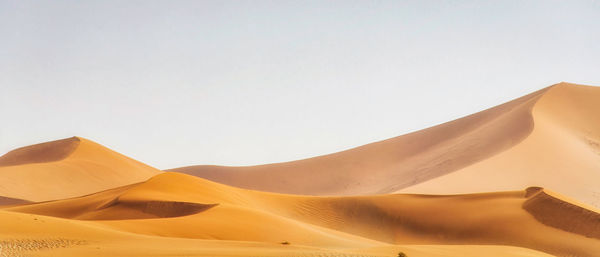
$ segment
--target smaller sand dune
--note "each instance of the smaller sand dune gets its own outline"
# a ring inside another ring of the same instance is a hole
[[[558,228],[562,230],[594,238],[600,239],[600,213],[594,211],[572,203],[564,199],[564,197],[547,191],[539,187],[527,188],[526,197],[529,197],[523,204],[523,208],[533,215],[537,220],[546,225]]]
[[[120,154],[90,140],[78,137],[70,138],[24,147],[11,151],[0,158],[0,195],[11,198],[21,199],[34,202],[71,198],[144,181],[161,171]]]

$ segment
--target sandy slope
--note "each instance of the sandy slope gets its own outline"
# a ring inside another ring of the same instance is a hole
[[[516,190],[535,185],[546,187],[595,206],[600,206],[600,117],[600,88],[565,83],[561,83],[496,107],[456,120],[409,134],[341,152],[299,161],[247,167],[193,166],[169,170],[202,177],[215,181],[245,188],[276,192],[315,195],[352,195],[399,192],[440,194]]]
[[[554,198],[550,201],[536,201],[537,197],[549,195],[519,191],[449,196],[405,195],[386,195],[351,197],[319,197],[284,195],[239,189],[178,173],[164,173],[154,177],[146,182],[78,198],[6,208],[7,211],[52,216],[83,221],[112,230],[154,236],[263,242],[275,244],[287,241],[293,244],[337,250],[341,249],[383,247],[389,244],[444,244],[509,245],[529,248],[560,256],[594,257],[600,250],[600,238],[585,227],[597,227],[599,214],[571,204],[564,208],[565,199]],[[560,221],[548,221],[543,218],[555,216],[553,212],[562,217]],[[171,209],[167,213],[156,206]],[[583,218],[577,213],[583,213],[587,218]]]
[[[78,137],[74,137],[65,139],[29,146],[14,150],[0,157],[0,196],[11,198],[16,198],[31,201],[42,201],[66,198],[88,194],[107,189],[143,181],[160,172],[156,169],[122,155],[89,140]]]

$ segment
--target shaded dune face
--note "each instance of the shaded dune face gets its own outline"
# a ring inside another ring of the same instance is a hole
[[[13,198],[5,197],[0,196],[0,206],[15,205],[25,204],[30,202],[25,200]]]
[[[106,220],[146,219],[151,218],[168,218],[185,216],[199,213],[205,211],[218,205],[219,204],[205,204],[189,202],[167,201],[120,201],[119,199],[115,199],[115,201],[111,202],[107,205],[97,210],[97,212],[92,215],[78,217],[81,219]]]
[[[272,192],[311,195],[351,195],[388,193],[438,177],[487,158],[516,144],[525,138],[533,128],[531,109],[538,99],[548,89],[543,89],[505,104],[450,122],[409,134],[333,154],[291,162],[245,167],[205,166],[193,166],[167,170],[184,173],[239,187]]]
[[[600,213],[594,211],[560,199],[553,196],[540,188],[530,188],[527,194],[528,199],[523,204],[523,208],[533,215],[537,220],[546,225],[558,228],[562,230],[593,238],[600,239]]]
[[[79,146],[80,142],[79,138],[75,137],[69,138],[27,146],[13,150],[0,157],[0,166],[10,166],[27,164],[59,161],[67,157]]]

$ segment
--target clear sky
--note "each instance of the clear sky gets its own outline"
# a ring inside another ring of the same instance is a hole
[[[78,135],[91,139],[122,153],[159,168],[168,168],[196,164],[244,165],[293,160],[334,152],[418,130],[485,109],[561,81],[600,85],[600,1],[222,1],[0,1],[0,154],[21,146]]]

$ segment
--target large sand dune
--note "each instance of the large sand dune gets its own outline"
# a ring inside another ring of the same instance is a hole
[[[265,165],[242,167],[208,166],[204,165],[179,168],[170,170],[194,175],[227,184],[245,188],[275,192],[311,195],[354,195],[399,192],[441,194],[517,190],[533,185],[546,187],[591,205],[600,206],[600,114],[600,88],[564,83],[560,83],[496,107],[466,117],[416,132],[337,153],[298,161]]]
[[[428,244],[509,245],[533,249],[560,256],[594,257],[600,250],[600,241],[593,230],[599,226],[598,213],[541,192],[533,194],[522,191],[460,195],[437,196],[429,195],[388,195],[345,197],[319,197],[286,195],[238,189],[178,173],[162,173],[145,182],[78,198],[4,208],[8,211],[51,216],[67,219],[82,220],[114,230],[152,236],[162,236],[180,238],[211,239],[276,243],[285,242],[306,246],[334,249],[379,247],[394,244]],[[542,217],[553,217],[562,216],[561,221],[547,220]],[[541,197],[547,200],[535,200]]]
[[[65,139],[29,146],[14,150],[0,157],[0,196],[31,201],[42,201],[60,199],[93,193],[103,190],[143,181],[160,172],[162,172],[149,166],[124,156],[89,140],[78,137],[74,137]]]

